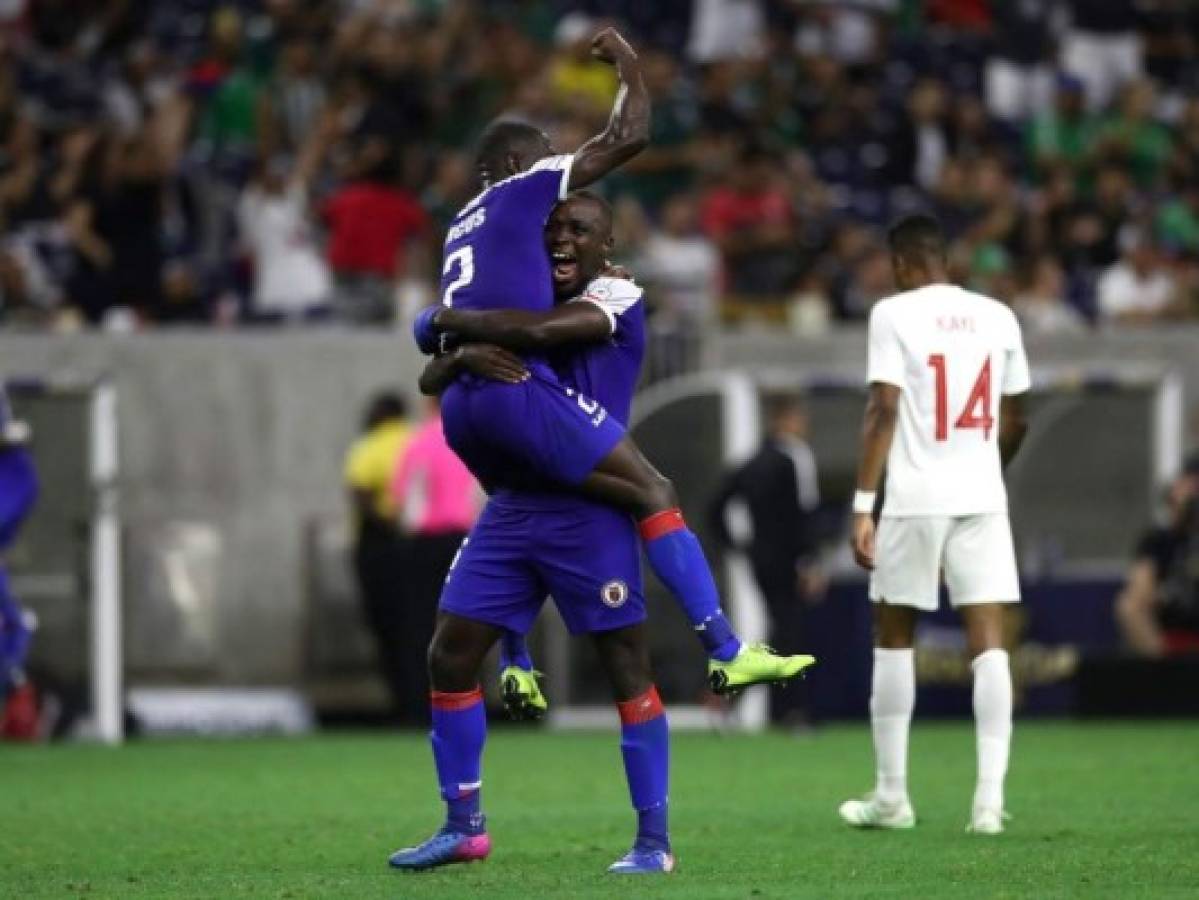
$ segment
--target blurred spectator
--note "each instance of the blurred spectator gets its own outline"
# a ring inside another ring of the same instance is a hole
[[[694,144],[692,139],[699,122],[699,109],[694,87],[671,57],[662,52],[646,51],[643,55],[643,76],[652,101],[651,138],[649,146],[613,177],[618,189],[627,190],[650,209],[657,209],[673,193],[688,188],[694,179]]]
[[[987,61],[985,72],[985,92],[987,108],[998,119],[1013,122],[1022,121],[1048,108],[1050,104],[1054,80],[1052,57],[1053,43],[1052,26],[1055,6],[1045,0],[1008,0],[993,5],[994,21],[994,53]]]
[[[298,152],[318,123],[318,118],[325,104],[327,92],[318,67],[316,48],[306,36],[294,36],[281,47],[277,71],[267,83],[259,99],[258,120],[261,133],[263,152],[267,154]]]
[[[380,669],[398,715],[414,724],[424,720],[428,692],[416,693],[423,682],[423,657],[417,662],[409,657],[406,630],[409,593],[406,589],[405,554],[397,524],[397,507],[389,489],[394,467],[411,437],[404,400],[392,391],[381,391],[369,400],[360,435],[347,452],[344,473],[353,524],[352,561],[366,622],[375,639]]]
[[[634,264],[634,270],[652,290],[656,316],[671,319],[689,330],[698,330],[715,322],[718,315],[716,287],[721,259],[715,244],[700,231],[697,200],[690,194],[677,194],[666,201],[662,210],[660,227],[651,232]]]
[[[801,16],[795,36],[795,47],[802,56],[826,55],[845,65],[864,65],[876,59],[880,48],[879,12],[876,7],[881,4],[861,3],[841,3],[819,0],[798,5]]]
[[[1171,173],[1175,179],[1186,181],[1199,181],[1199,96],[1187,101],[1183,108],[1181,117],[1174,130],[1175,138],[1175,150],[1170,166]]]
[[[761,0],[693,0],[692,15],[692,28],[688,44],[688,56],[694,62],[702,64],[756,56],[764,45],[766,21]]]
[[[299,160],[291,167],[282,156],[262,164],[257,174],[244,190],[239,205],[239,221],[241,232],[254,264],[254,283],[252,317],[260,321],[301,319],[327,307],[332,291],[330,273],[318,249],[310,220],[308,192],[309,186],[328,139],[329,126],[328,121],[309,136]]]
[[[1067,0],[1070,22],[1062,41],[1061,62],[1066,70],[1081,79],[1086,88],[1088,103],[1091,109],[1099,109],[1105,106],[1125,83],[1139,77],[1142,71],[1142,49],[1134,0]]]
[[[903,129],[897,136],[897,145],[894,151],[897,157],[897,167],[907,175],[907,182],[931,190],[937,183],[949,154],[949,135],[945,123],[947,95],[943,83],[933,79],[923,79],[913,87],[907,103],[908,116],[903,123]]]
[[[719,318],[717,287],[720,276],[720,256],[715,244],[700,231],[696,198],[688,194],[678,194],[666,201],[662,210],[660,227],[652,231],[643,243],[633,263],[634,273],[645,281],[652,306],[650,329],[651,352],[649,362],[652,370],[647,378],[653,380],[694,370],[700,366],[699,350],[704,332],[717,325]]]
[[[1168,519],[1165,527],[1149,529],[1139,542],[1123,590],[1116,602],[1116,616],[1128,648],[1139,655],[1153,658],[1199,652],[1199,458],[1193,456],[1185,470],[1171,485],[1168,492]]]
[[[617,89],[617,82],[613,68],[595,59],[590,52],[591,40],[599,27],[585,13],[570,13],[559,21],[554,35],[557,51],[550,62],[547,74],[553,101],[558,108],[586,115],[602,115],[610,109]]]
[[[1064,164],[1078,170],[1090,161],[1098,134],[1099,123],[1086,109],[1084,84],[1074,76],[1062,75],[1057,78],[1053,106],[1032,118],[1027,129],[1027,152],[1031,163],[1039,174],[1051,167]]]
[[[329,230],[328,259],[335,276],[334,313],[339,320],[355,324],[391,323],[396,313],[394,297],[397,279],[402,276],[424,274],[430,224],[427,215],[415,197],[406,190],[384,181],[364,178],[350,181],[335,190],[323,203],[323,216]]]
[[[749,461],[726,476],[712,506],[712,528],[724,546],[746,552],[770,617],[770,644],[781,652],[797,652],[804,643],[803,622],[805,605],[821,600],[828,583],[818,563],[819,539],[816,517],[820,504],[819,481],[816,460],[807,441],[809,422],[805,404],[797,397],[774,398],[766,408],[767,433],[757,453]],[[787,691],[772,690],[772,718],[792,726],[803,726],[807,721],[803,693],[793,685]],[[735,522],[732,510],[736,503],[742,506],[741,522]]]
[[[245,56],[244,23],[240,12],[230,5],[217,9],[212,18],[209,54],[195,65],[188,74],[188,88],[202,102],[198,125],[199,135],[215,154],[248,158],[252,152],[257,136],[259,97],[262,87],[258,74],[249,64]]]
[[[794,293],[791,298],[788,313],[788,322],[794,334],[810,337],[826,334],[829,329],[832,317],[832,302],[823,279],[817,271],[811,269],[801,277]]]
[[[1106,161],[1126,167],[1140,187],[1155,187],[1164,174],[1173,150],[1171,133],[1153,118],[1155,105],[1155,89],[1151,81],[1139,80],[1128,84],[1122,91],[1116,114],[1105,123],[1100,132],[1098,151]]]
[[[1160,208],[1156,221],[1156,235],[1165,247],[1175,250],[1185,251],[1193,256],[1199,255],[1199,179],[1186,184],[1180,195],[1168,201]]]
[[[433,631],[441,588],[454,558],[479,514],[481,491],[473,477],[445,442],[437,398],[429,398],[426,418],[413,434],[410,442],[401,453],[390,476],[390,492],[407,545],[407,562],[404,575],[405,591],[395,611],[402,619],[396,651],[405,658],[407,670],[405,689],[414,710],[419,706],[422,717],[427,706],[428,686],[425,662]]]
[[[1018,292],[1012,302],[1012,306],[1026,332],[1032,334],[1078,333],[1085,330],[1086,322],[1080,312],[1065,300],[1065,278],[1061,268],[1052,256],[1042,256],[1029,266]]]
[[[1100,278],[1098,286],[1098,299],[1100,316],[1104,321],[1119,324],[1143,324],[1177,316],[1181,312],[1176,282],[1162,260],[1161,253],[1148,236],[1136,232],[1125,239],[1125,248],[1121,260],[1106,270]]]
[[[888,253],[880,246],[873,246],[855,265],[845,292],[843,312],[849,318],[862,319],[867,317],[874,303],[895,291],[892,272]]]
[[[743,152],[725,182],[713,188],[703,199],[701,217],[703,229],[721,251],[727,288],[733,294],[748,297],[778,297],[789,288],[795,273],[795,221],[789,199],[779,180],[779,161],[764,150],[751,148]]]

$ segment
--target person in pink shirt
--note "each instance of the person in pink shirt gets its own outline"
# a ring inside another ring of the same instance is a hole
[[[401,529],[407,538],[404,602],[409,606],[403,652],[423,660],[432,637],[441,587],[456,553],[478,516],[482,492],[473,476],[449,447],[444,438],[437,400],[431,397],[425,418],[397,459],[389,488]],[[421,677],[428,680],[424,667],[420,667]],[[426,683],[420,686],[427,695],[428,687]]]

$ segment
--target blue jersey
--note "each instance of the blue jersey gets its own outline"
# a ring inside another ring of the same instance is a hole
[[[580,296],[569,302],[594,302],[605,314],[611,323],[611,337],[604,342],[563,350],[553,356],[551,362],[562,383],[600,403],[618,421],[627,428],[633,398],[640,375],[645,352],[646,338],[645,314],[641,288],[630,280],[600,276],[591,281]]]
[[[553,305],[551,267],[544,241],[544,226],[554,205],[566,195],[573,156],[566,155],[543,158],[529,169],[486,188],[456,215],[446,234],[440,290],[442,303],[453,308],[481,310],[510,309],[548,311]]]
[[[562,351],[551,361],[562,386],[550,391],[536,378],[524,384],[533,394],[523,406],[504,407],[507,397],[520,398],[520,392],[498,392],[485,403],[498,412],[488,433],[490,445],[507,432],[509,422],[529,444],[547,448],[546,459],[535,470],[543,475],[570,460],[582,461],[574,478],[558,476],[559,488],[536,480],[520,486],[509,480],[488,504],[451,569],[440,600],[441,610],[525,634],[531,627],[547,594],[552,596],[570,633],[600,632],[627,627],[646,619],[637,532],[630,517],[614,508],[561,491],[561,486],[581,479],[623,433],[613,422],[627,423],[645,349],[645,317],[641,289],[627,279],[597,278],[573,302],[594,302],[608,317],[613,330],[606,341]]]

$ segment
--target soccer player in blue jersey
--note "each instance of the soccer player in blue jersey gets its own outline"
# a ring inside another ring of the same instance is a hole
[[[698,540],[683,520],[673,485],[644,458],[618,421],[594,399],[562,385],[535,341],[520,348],[532,377],[516,385],[466,377],[458,378],[443,395],[443,424],[448,442],[489,491],[497,487],[543,486],[546,480],[611,505],[637,520],[650,566],[679,602],[708,651],[710,682],[717,692],[734,692],[752,684],[793,678],[810,662],[805,656],[779,657],[760,645],[743,645],[724,615],[714,581]],[[607,129],[570,156],[555,156],[545,134],[529,125],[502,121],[489,127],[480,142],[476,162],[484,189],[458,213],[447,233],[442,282],[442,306],[422,312],[415,329],[423,349],[435,349],[439,333],[456,332],[468,338],[485,338],[482,314],[503,309],[520,324],[553,310],[550,264],[542,245],[542,229],[552,206],[570,190],[589,184],[634,156],[648,142],[649,102],[634,50],[612,29],[604,29],[592,43],[596,56],[616,66],[621,84]],[[459,641],[460,623],[446,619],[433,640]],[[569,272],[574,262],[558,258],[553,269]]]
[[[552,595],[571,633],[591,635],[610,681],[622,725],[622,748],[630,794],[639,819],[633,849],[610,868],[619,873],[669,872],[674,866],[667,825],[668,725],[652,676],[645,630],[646,610],[640,575],[638,537],[632,519],[611,506],[563,492],[549,484],[545,490],[497,488],[452,567],[440,602],[443,613],[489,624],[488,648],[503,628],[527,632],[547,595]],[[534,339],[570,390],[586,390],[622,421],[627,420],[644,353],[645,321],[640,288],[629,280],[601,276],[611,244],[611,210],[599,197],[580,192],[557,204],[545,232],[550,250],[573,261],[554,272],[555,296],[562,302],[552,316],[542,316],[548,335],[540,337],[530,327],[513,323],[507,312],[486,313],[497,340],[517,345]],[[464,760],[448,747],[439,748],[439,773],[449,808],[448,827],[423,845],[396,853],[391,864],[401,868],[420,868],[487,855],[486,836],[454,821],[462,784],[478,785],[480,743]],[[496,345],[468,343],[431,363],[421,378],[421,391],[438,394],[463,372],[505,383],[520,383],[530,375],[522,359]],[[461,682],[477,681],[481,656],[473,653],[443,660],[435,649],[430,658],[433,669],[460,666],[465,670],[455,675]],[[465,797],[471,816],[477,811],[477,787]],[[434,694],[435,718],[445,698]]]
[[[574,489],[637,518],[651,566],[684,606],[708,646],[718,687],[731,688],[793,676],[812,660],[806,657],[779,658],[760,647],[743,647],[721,611],[716,588],[696,537],[685,527],[672,486],[644,459],[619,424],[599,403],[562,384],[542,351],[528,350],[523,357],[530,377],[511,383],[461,375],[444,391],[442,409],[446,439],[488,490]],[[503,310],[510,316],[552,313],[551,267],[542,245],[542,230],[551,208],[567,191],[590,183],[634,156],[648,141],[649,101],[634,52],[613,29],[605,29],[592,44],[597,57],[616,66],[621,84],[607,129],[571,156],[554,156],[546,136],[531,126],[507,121],[489,127],[480,143],[476,162],[484,189],[459,212],[447,233],[442,283],[443,308],[421,314],[416,331],[422,348],[436,347],[436,331],[470,328],[452,316]],[[529,623],[508,620],[502,602],[490,608],[484,596],[453,599],[447,594],[430,651],[434,754],[449,815],[446,827],[425,845],[395,854],[391,863],[400,867],[420,867],[486,856],[489,847],[479,809],[477,776],[486,726],[477,677],[483,657],[505,627],[518,632]],[[551,515],[539,515],[538,536],[552,530]],[[495,554],[500,563],[522,548],[510,545]],[[570,260],[558,260],[554,267],[561,275],[571,270]]]
[[[29,438],[29,429],[26,423],[13,417],[6,392],[0,386],[0,553],[6,552],[15,540],[21,525],[34,505],[38,491],[36,471],[26,445]],[[24,667],[30,644],[31,630],[24,613],[10,591],[7,569],[0,559],[0,710],[9,692],[27,688]]]

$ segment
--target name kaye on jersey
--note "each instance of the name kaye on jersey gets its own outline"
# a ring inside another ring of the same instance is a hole
[[[955,332],[976,333],[975,321],[973,317],[969,316],[951,315],[945,315],[936,317],[936,325],[939,330],[945,332]]]
[[[478,208],[475,212],[463,219],[453,226],[447,231],[446,240],[447,244],[468,234],[480,227],[485,222],[486,212],[486,208]]]

